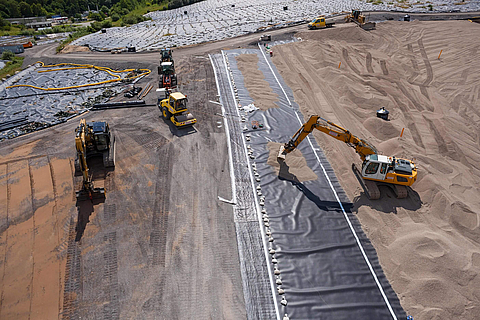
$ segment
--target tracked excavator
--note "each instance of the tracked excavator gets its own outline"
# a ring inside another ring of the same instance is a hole
[[[91,122],[87,123],[85,119],[82,119],[79,125],[76,129],[75,143],[77,152],[77,158],[75,161],[75,169],[76,173],[82,173],[83,178],[82,189],[76,193],[77,199],[79,200],[96,199],[105,197],[105,192],[104,188],[95,188],[92,179],[87,163],[87,158],[94,156],[103,156],[103,166],[107,168],[115,166],[115,138],[109,127],[108,123],[104,122]]]
[[[398,198],[405,198],[408,194],[407,186],[411,186],[417,180],[417,168],[414,162],[411,160],[378,154],[377,149],[365,140],[359,138],[340,126],[317,115],[312,115],[293,136],[291,140],[286,143],[281,148],[278,155],[279,160],[285,160],[287,154],[295,150],[300,143],[315,129],[324,133],[353,147],[363,162],[360,170],[355,164],[352,164],[352,168],[362,186],[371,200],[380,199],[380,193],[378,185],[384,184],[390,186],[394,191]]]

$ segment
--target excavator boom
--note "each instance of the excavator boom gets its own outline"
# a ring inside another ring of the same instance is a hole
[[[285,159],[285,155],[291,152],[315,129],[323,132],[331,136],[336,139],[344,142],[355,149],[363,161],[367,155],[373,154],[377,154],[377,151],[375,147],[366,141],[357,137],[344,128],[317,115],[312,115],[306,123],[293,135],[292,139],[282,147],[278,156],[281,159]]]
[[[86,143],[85,139],[86,139],[85,135],[86,127],[86,123],[85,119],[82,119],[76,133],[75,141],[77,153],[78,158],[83,177],[83,182],[84,184],[88,183],[89,179],[89,170],[87,165],[86,156]]]

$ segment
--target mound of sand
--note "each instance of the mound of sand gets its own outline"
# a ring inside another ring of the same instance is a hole
[[[266,110],[270,108],[274,108],[278,107],[275,103],[278,99],[278,95],[273,92],[269,84],[265,79],[263,73],[258,68],[258,56],[255,54],[243,54],[236,57],[237,65],[243,76],[245,86],[254,102],[255,106],[262,110]]]
[[[303,182],[318,179],[317,175],[309,168],[306,161],[301,152],[297,149],[289,154],[285,161],[280,161],[276,158],[283,143],[268,142],[267,147],[269,151],[269,156],[267,162],[268,165],[272,166],[279,178],[291,181],[298,182]]]
[[[66,45],[60,52],[60,53],[64,53],[81,52],[89,52],[92,50],[88,49],[90,48],[86,46],[70,45]]]
[[[291,89],[304,115],[318,114],[348,129],[353,133],[373,143],[382,154],[415,158],[419,168],[418,181],[412,186],[407,199],[397,200],[389,189],[381,188],[382,198],[376,201],[368,201],[350,169],[351,163],[361,161],[351,148],[319,132],[313,132],[316,140],[324,150],[341,183],[351,200],[365,231],[375,247],[384,270],[406,311],[417,320],[446,319],[478,319],[480,312],[480,251],[480,110],[478,106],[480,95],[480,50],[480,25],[466,21],[412,22],[399,22],[390,21],[377,24],[376,30],[368,32],[352,25],[342,25],[326,30],[306,31],[299,34],[303,41],[275,47],[274,63]],[[376,111],[382,107],[390,111],[391,122],[376,118]]]

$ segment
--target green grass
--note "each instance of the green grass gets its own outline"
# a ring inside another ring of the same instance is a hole
[[[18,34],[22,31],[20,27],[15,26],[11,26],[10,29],[11,30],[0,30],[0,36],[9,36],[20,35]]]
[[[82,28],[82,29],[73,33],[69,35],[67,39],[63,40],[59,46],[57,46],[56,51],[57,53],[61,51],[67,45],[73,41],[77,39],[86,35],[90,34],[90,32],[86,29],[88,28]]]
[[[75,25],[68,24],[66,25],[62,25],[54,26],[50,29],[40,30],[42,31],[36,31],[31,28],[25,29],[27,28],[21,28],[15,25],[10,26],[10,30],[0,30],[0,36],[12,36],[21,35],[28,36],[43,35],[55,33],[70,32],[74,32],[82,28]]]
[[[7,62],[4,68],[0,69],[0,79],[4,78],[8,75],[14,75],[16,71],[20,71],[22,68],[24,57],[14,57],[12,61]]]
[[[148,5],[140,6],[129,12],[127,15],[142,15],[147,14],[147,13],[166,9],[167,4],[166,0],[161,3],[163,4],[152,4]],[[121,17],[120,20],[114,22],[112,21],[113,28],[114,27],[120,27],[125,25],[125,22],[124,24]],[[104,20],[111,20],[111,18],[107,18]]]
[[[166,2],[161,3],[163,4],[157,4],[147,5],[142,7],[138,7],[130,12],[130,14],[134,14],[143,15],[150,12],[162,10],[167,6]]]

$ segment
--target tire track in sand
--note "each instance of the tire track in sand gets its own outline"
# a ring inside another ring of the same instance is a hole
[[[368,72],[370,73],[374,73],[374,71],[372,65],[372,56],[370,52],[367,52],[366,59],[366,67]]]
[[[422,94],[430,100],[426,87],[428,87],[433,80],[434,76],[433,75],[433,71],[423,44],[422,38],[419,38],[417,41],[426,69],[427,77],[423,83],[420,87]]]
[[[361,76],[361,75],[360,71],[356,68],[351,60],[350,60],[347,48],[343,48],[342,50],[342,54],[343,58],[352,71],[354,71],[357,75]]]

